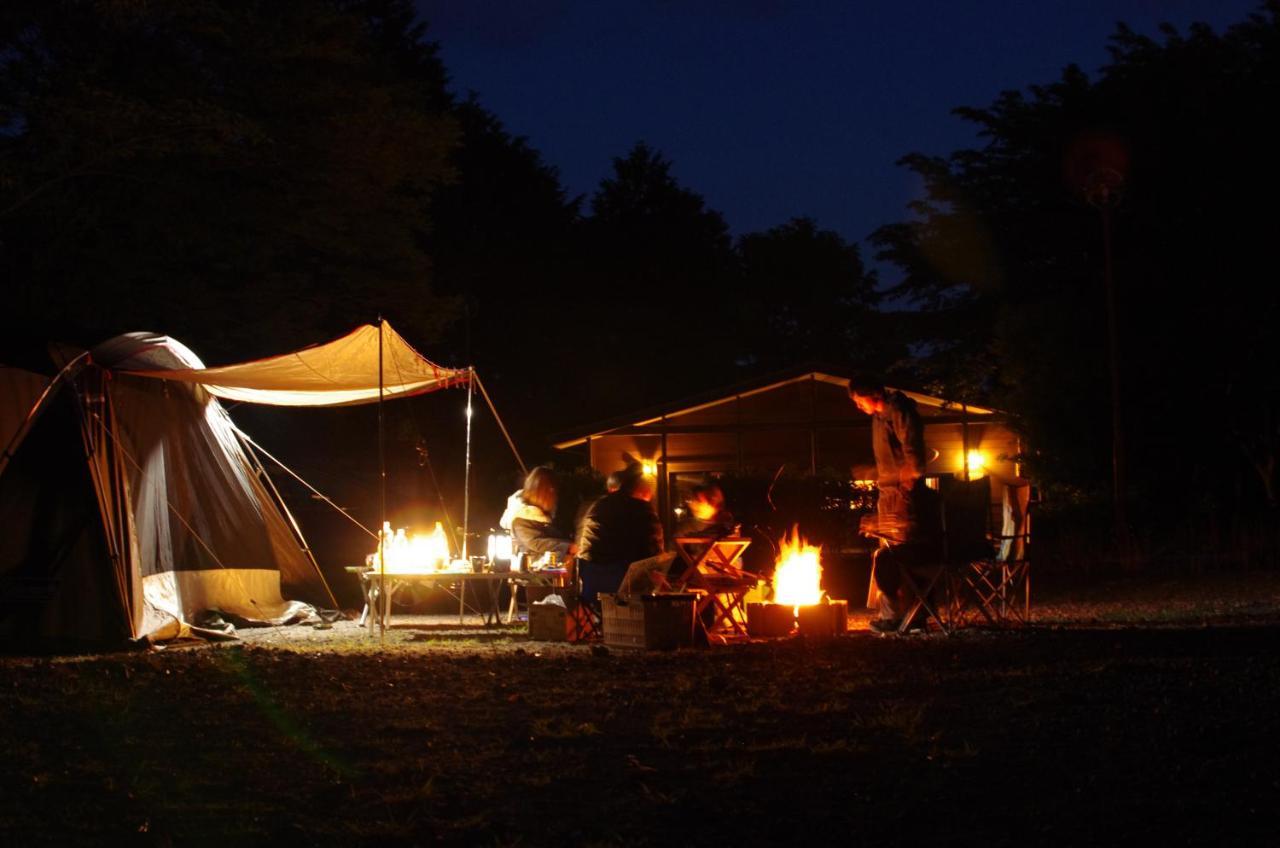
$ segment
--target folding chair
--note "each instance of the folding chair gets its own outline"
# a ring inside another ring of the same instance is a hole
[[[938,500],[940,548],[936,559],[920,564],[900,565],[906,608],[897,632],[906,633],[918,615],[923,614],[927,622],[933,622],[944,633],[949,635],[961,619],[961,613],[969,604],[961,590],[967,585],[957,577],[974,562],[990,556],[991,552],[987,526],[990,500],[989,480],[982,478],[974,481],[943,480]]]
[[[679,537],[674,540],[677,553],[686,565],[685,572],[671,584],[676,591],[690,591],[699,595],[695,608],[695,618],[708,640],[715,638],[748,637],[746,594],[758,585],[759,577],[740,568],[739,561],[752,540],[739,537],[712,539],[701,537]]]
[[[957,571],[957,595],[971,601],[970,607],[977,610],[990,624],[1024,624],[1030,621],[1030,510],[1032,505],[1030,485],[1005,485],[1002,501],[1001,532],[989,535],[995,546],[994,555],[968,561]]]

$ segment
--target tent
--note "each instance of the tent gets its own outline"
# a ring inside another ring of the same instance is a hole
[[[467,382],[470,371],[438,367],[417,353],[387,325],[361,327],[335,342],[268,359],[207,370],[193,352],[171,338],[144,333],[126,334],[67,360],[55,377],[0,366],[0,524],[6,540],[0,551],[0,640],[73,643],[172,638],[189,634],[198,612],[214,609],[252,622],[284,623],[312,611],[306,603],[337,606],[298,529],[259,462],[217,398],[292,406],[326,406],[378,402],[381,398],[413,395]]]

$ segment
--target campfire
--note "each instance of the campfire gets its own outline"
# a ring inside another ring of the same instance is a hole
[[[379,554],[385,556],[385,569],[387,573],[410,574],[423,574],[451,570],[452,558],[447,538],[441,523],[436,521],[431,534],[415,533],[409,537],[405,528],[399,528],[393,533],[388,522],[384,525],[378,550],[368,557],[367,562],[372,568],[379,569],[383,567]]]
[[[780,543],[780,552],[773,581],[775,603],[792,606],[797,616],[800,607],[820,603],[825,595],[821,588],[821,547],[810,545],[800,534],[796,525],[789,536],[785,535]]]
[[[797,525],[781,540],[773,580],[773,601],[769,603],[753,603],[748,606],[748,627],[753,636],[787,636],[797,629],[802,635],[819,638],[829,638],[847,627],[847,602],[829,600],[822,586],[821,547],[811,544],[801,536]]]

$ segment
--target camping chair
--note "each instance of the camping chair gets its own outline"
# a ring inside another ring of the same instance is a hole
[[[679,537],[674,540],[677,553],[686,566],[681,576],[671,583],[676,591],[696,592],[695,618],[708,638],[748,637],[746,595],[759,584],[759,576],[740,569],[739,562],[751,539],[736,537],[713,539],[702,537]]]
[[[957,570],[956,597],[968,602],[968,608],[976,610],[991,624],[1026,624],[1030,618],[1030,509],[1033,504],[1030,486],[1011,484],[1004,487],[1001,515],[1001,531],[988,537],[995,543],[993,555],[969,561]],[[966,612],[965,608],[958,608],[958,612]]]
[[[570,632],[569,642],[597,641],[603,638],[603,634],[601,614],[598,605],[586,603],[583,599],[583,588],[576,564],[571,562],[568,583],[564,591],[568,611]]]
[[[949,635],[960,619],[959,613],[966,601],[956,590],[966,584],[956,578],[974,562],[991,556],[987,527],[990,499],[990,485],[986,477],[971,481],[942,480],[938,506],[940,521],[940,549],[932,562],[900,566],[906,607],[898,630],[900,634],[906,633],[919,614],[937,625],[942,632]]]

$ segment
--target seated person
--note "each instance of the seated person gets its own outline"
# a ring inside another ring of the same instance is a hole
[[[701,538],[713,540],[736,534],[737,528],[732,514],[726,509],[724,495],[718,484],[712,481],[699,485],[692,490],[685,504],[686,513],[675,530],[676,539]],[[687,566],[679,562],[673,569],[670,577],[676,580],[686,577]],[[706,551],[706,546],[696,546],[698,557]]]
[[[579,572],[582,578],[583,599],[593,605],[599,592],[616,592],[631,563],[661,553],[664,547],[662,526],[650,502],[654,493],[654,481],[644,475],[640,463],[632,463],[622,472],[619,489],[602,497],[591,506],[583,521],[579,546]]]
[[[564,562],[575,556],[579,548],[552,523],[558,500],[558,480],[553,469],[538,466],[529,473],[522,489],[509,496],[506,510],[500,520],[500,525],[512,533],[514,550],[536,558],[552,553],[558,561]]]
[[[724,494],[716,482],[708,482],[694,488],[685,504],[686,512],[675,532],[676,537],[696,537],[714,539],[734,534],[735,529],[734,516],[726,509]]]

